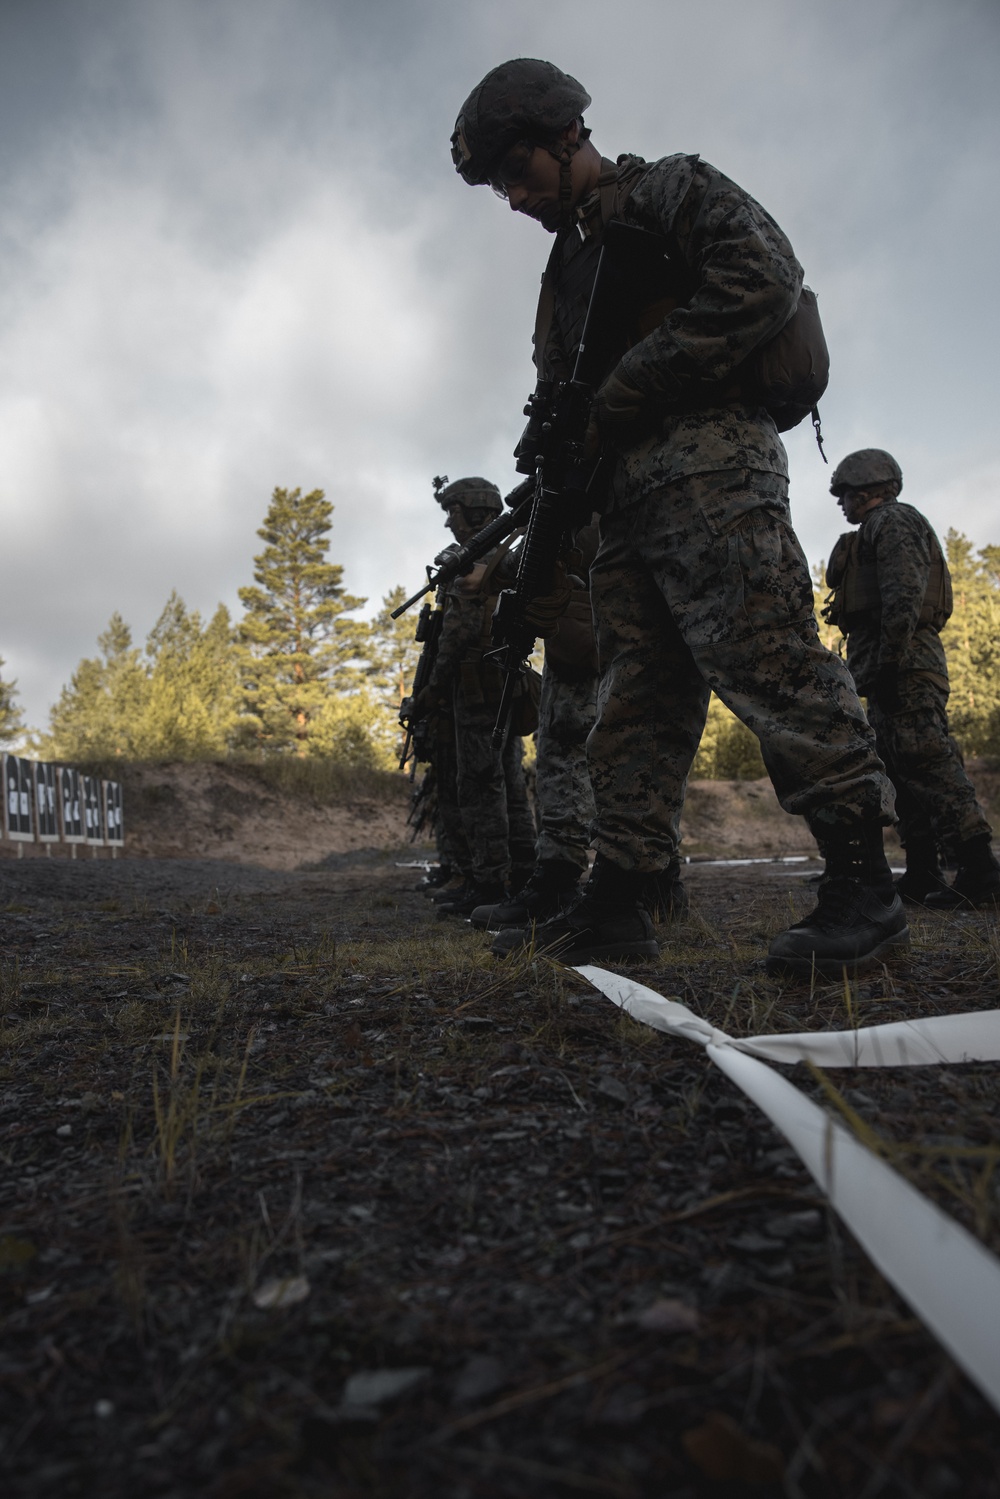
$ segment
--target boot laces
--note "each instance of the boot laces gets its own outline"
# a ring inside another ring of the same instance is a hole
[[[860,914],[864,888],[858,877],[832,876],[819,888],[816,909],[796,926],[828,932],[839,930],[852,924]]]

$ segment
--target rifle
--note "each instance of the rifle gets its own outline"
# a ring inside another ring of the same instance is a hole
[[[561,383],[540,379],[524,410],[529,420],[517,451],[517,471],[534,474],[530,519],[520,551],[515,587],[500,593],[490,634],[505,677],[493,738],[494,747],[502,747],[516,688],[534,647],[536,633],[526,614],[532,601],[551,591],[554,569],[568,531],[588,521],[602,492],[608,460],[603,452],[590,466],[584,463],[583,451],[594,391],[631,341],[632,326],[640,313],[661,295],[666,272],[666,242],[660,237],[613,220],[605,230],[581,340],[570,380]]]
[[[444,588],[457,578],[470,573],[477,562],[527,520],[531,505],[532,480],[524,480],[505,497],[504,503],[511,508],[509,514],[502,514],[463,546],[451,546],[435,557],[436,573],[427,568],[428,581],[421,589],[392,612],[390,617],[395,620],[432,589]]]
[[[416,668],[411,693],[400,709],[400,722],[407,732],[399,764],[400,771],[404,768],[421,721],[413,716],[412,705],[429,682],[436,659],[443,620],[443,611],[438,600],[433,606],[429,601],[423,605],[419,614],[414,639],[423,646]],[[415,772],[416,756],[413,763]]]
[[[429,765],[422,778],[419,787],[415,788],[411,795],[411,804],[406,823],[411,829],[410,841],[414,842],[426,824],[433,823],[436,812],[436,774],[434,765]]]

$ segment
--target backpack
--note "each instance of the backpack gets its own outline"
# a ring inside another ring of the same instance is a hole
[[[820,318],[816,294],[808,286],[803,286],[795,311],[782,329],[754,351],[735,374],[749,397],[755,397],[765,406],[780,432],[789,431],[811,415],[822,453],[817,406],[827,387],[829,376],[829,354]]]

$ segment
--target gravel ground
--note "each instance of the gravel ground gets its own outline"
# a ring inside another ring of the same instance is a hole
[[[623,1496],[995,1496],[1000,1459],[998,1418],[852,1242],[786,1144],[699,1051],[633,1024],[573,974],[543,961],[497,964],[466,925],[436,918],[395,855],[358,852],[296,874],[204,860],[4,861],[0,866],[0,1147],[1,1465],[10,1495],[236,1496]],[[804,866],[690,866],[691,916],[664,938],[663,958],[634,975],[734,1033],[818,1028],[997,1006],[997,932],[989,917],[915,919],[913,954],[851,989],[785,990],[762,974],[768,937],[810,900]],[[995,1169],[1000,1150],[995,1066],[830,1074],[842,1104],[881,1139],[886,1157],[994,1249],[1000,1248]],[[819,1097],[818,1084],[799,1066],[789,1076]]]

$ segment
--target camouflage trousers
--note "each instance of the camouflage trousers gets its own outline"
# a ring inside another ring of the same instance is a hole
[[[458,770],[454,719],[449,715],[441,715],[441,727],[433,747],[436,802],[435,837],[439,861],[466,876],[471,875],[472,862],[459,801],[457,780]]]
[[[947,716],[947,690],[920,674],[903,672],[899,679],[900,708],[889,711],[870,695],[867,708],[880,754],[896,790],[900,837],[905,846],[931,840],[948,855],[953,855],[958,843],[982,834],[992,837],[992,830],[966,773],[958,745],[950,734]]]
[[[492,736],[496,715],[496,704],[460,680],[455,689],[454,702],[458,800],[471,861],[471,878],[478,884],[503,884],[512,866],[529,870],[533,863],[536,832],[526,790],[523,771],[523,740],[509,731],[502,751],[493,748]]]
[[[783,809],[804,816],[820,842],[837,830],[893,822],[893,792],[875,748],[874,737],[845,664],[822,646],[817,634],[809,569],[790,524],[784,479],[772,474],[734,470],[688,476],[602,518],[602,541],[590,575],[601,671],[597,720],[587,745],[597,812],[594,845],[617,864],[632,870],[663,868],[676,850],[688,774],[703,731],[711,689],[758,736],[763,758]]]
[[[546,666],[543,672],[537,732],[536,795],[539,825],[536,860],[570,862],[585,871],[594,813],[594,801],[587,764],[587,739],[596,718],[597,676],[590,671],[581,681],[566,681]]]

